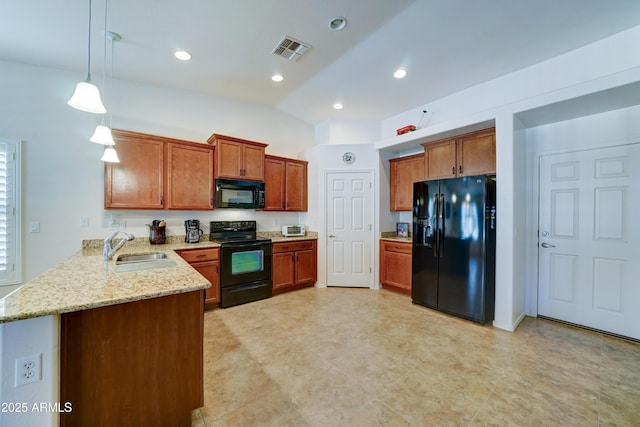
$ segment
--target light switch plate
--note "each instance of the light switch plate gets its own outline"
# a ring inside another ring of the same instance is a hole
[[[40,223],[38,222],[33,222],[29,223],[29,232],[32,233],[39,233],[40,231]]]

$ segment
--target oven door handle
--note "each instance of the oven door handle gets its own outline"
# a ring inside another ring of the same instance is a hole
[[[243,248],[252,246],[255,247],[261,247],[267,245],[271,247],[272,243],[269,239],[264,241],[251,241],[243,242],[239,241],[233,242],[226,242],[221,245],[221,248]]]
[[[270,283],[266,281],[260,281],[262,282],[248,284],[246,285],[235,285],[231,287],[227,291],[228,294],[232,294],[234,293],[247,291],[255,289],[269,287]]]

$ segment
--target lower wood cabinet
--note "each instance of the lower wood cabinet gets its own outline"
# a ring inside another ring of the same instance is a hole
[[[204,248],[202,249],[190,249],[177,251],[178,254],[203,276],[213,285],[205,290],[205,309],[212,309],[218,307],[220,300],[220,248]]]
[[[72,411],[60,414],[60,425],[64,427],[81,426],[191,426],[191,411],[204,406],[203,371],[203,290],[184,293],[62,314],[60,336],[60,402],[70,402]]]
[[[273,243],[272,258],[272,268],[273,294],[284,292],[309,286],[313,286],[317,279],[317,252],[315,240],[303,240],[305,241],[285,242],[279,242]]]
[[[383,288],[405,294],[411,296],[412,269],[412,244],[408,242],[401,242],[382,240],[380,242],[380,280]]]

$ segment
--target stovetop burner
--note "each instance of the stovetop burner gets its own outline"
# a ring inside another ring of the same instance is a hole
[[[210,229],[209,240],[220,243],[241,242],[262,242],[271,241],[271,239],[265,238],[258,238],[256,230],[257,226],[256,221],[210,221]]]

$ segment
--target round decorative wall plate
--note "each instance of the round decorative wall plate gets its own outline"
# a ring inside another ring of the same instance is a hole
[[[345,152],[343,155],[342,159],[345,164],[351,164],[355,162],[356,158],[355,154],[351,152]]]

